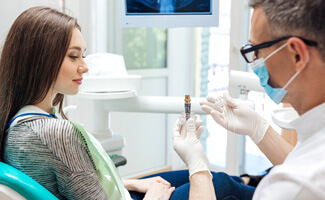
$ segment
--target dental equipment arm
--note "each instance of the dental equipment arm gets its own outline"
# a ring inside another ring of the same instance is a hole
[[[179,156],[187,166],[189,170],[190,178],[190,200],[207,199],[216,199],[213,185],[212,180],[212,176],[209,170],[209,161],[199,140],[201,134],[203,129],[202,125],[202,121],[195,122],[193,118],[191,118],[182,125],[181,126],[179,118],[175,123],[173,133],[173,144],[175,150]]]

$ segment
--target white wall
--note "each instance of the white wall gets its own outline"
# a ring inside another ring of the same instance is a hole
[[[31,7],[36,6],[49,6],[57,9],[62,10],[62,1],[60,0],[1,0],[0,3],[0,44],[2,48],[2,46],[5,40],[5,38],[12,24],[17,17],[25,10]]]
[[[87,55],[91,53],[100,52],[106,52],[107,48],[106,46],[107,42],[106,43],[108,33],[107,32],[107,20],[108,16],[107,7],[107,0],[65,0],[64,7],[65,7],[64,11],[73,17],[77,18],[78,22],[81,27],[83,36],[86,44],[87,50],[85,53]]]

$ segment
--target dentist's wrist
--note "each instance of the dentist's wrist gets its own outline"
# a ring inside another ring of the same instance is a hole
[[[208,160],[206,156],[206,155],[203,156],[197,159],[193,160],[193,162],[189,162],[188,164],[189,176],[190,177],[195,174],[199,172],[202,172],[207,171],[211,176],[212,179],[212,174],[210,172],[210,168],[209,170],[210,165]]]
[[[252,136],[250,136],[252,140],[253,140],[255,144],[258,144],[264,137],[270,125],[269,124],[264,118],[261,118],[260,123],[258,123],[254,133]]]

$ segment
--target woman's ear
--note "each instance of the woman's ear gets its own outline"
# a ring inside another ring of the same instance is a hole
[[[290,55],[290,58],[295,66],[296,66],[296,71],[301,71],[305,68],[309,61],[309,53],[307,47],[307,46],[300,38],[296,37],[291,37],[293,38],[289,38],[287,42]]]

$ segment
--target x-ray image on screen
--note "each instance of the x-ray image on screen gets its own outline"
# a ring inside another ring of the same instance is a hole
[[[127,14],[131,15],[148,14],[202,14],[206,15],[207,14],[211,14],[211,0],[127,0]]]
[[[159,27],[163,28],[186,27],[217,27],[219,22],[219,0],[118,0],[120,13],[119,20],[122,27]]]

